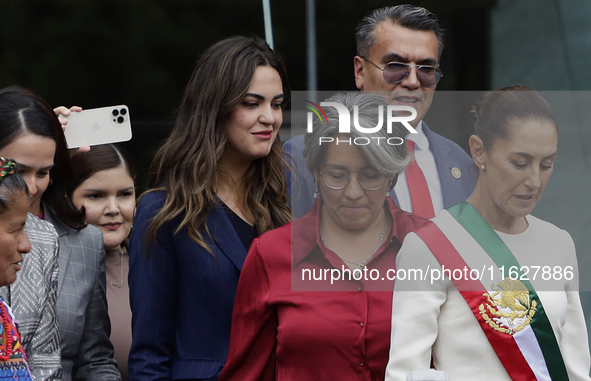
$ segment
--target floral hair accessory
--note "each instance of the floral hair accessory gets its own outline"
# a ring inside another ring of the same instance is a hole
[[[16,173],[17,168],[17,164],[15,161],[1,157],[0,158],[0,180],[1,180],[7,176],[11,175],[15,173]]]

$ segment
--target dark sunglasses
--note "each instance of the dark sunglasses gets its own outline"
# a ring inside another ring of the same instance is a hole
[[[398,62],[390,62],[383,68],[380,67],[366,58],[362,56],[360,57],[383,72],[383,76],[385,81],[390,84],[396,84],[401,82],[409,76],[413,66],[416,68],[416,74],[421,85],[428,88],[436,86],[443,75],[441,71],[438,67],[430,65],[420,65]]]

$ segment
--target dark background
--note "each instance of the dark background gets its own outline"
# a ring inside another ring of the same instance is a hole
[[[138,168],[140,191],[146,188],[145,172],[153,155],[170,130],[181,96],[198,57],[208,46],[221,39],[238,34],[264,36],[262,1],[227,0],[214,2],[192,0],[156,1],[152,0],[130,1],[42,1],[0,0],[0,87],[17,84],[37,92],[52,105],[79,106],[90,108],[121,104],[128,104],[132,118],[133,140],[123,145],[134,159]],[[478,1],[414,2],[437,14],[446,31],[446,44],[441,64],[445,76],[437,88],[443,90],[484,90],[490,88],[489,10],[495,5],[495,1]],[[353,75],[353,58],[355,54],[354,29],[361,18],[375,8],[396,3],[383,1],[319,0],[316,5],[318,75],[318,90],[356,90]],[[271,2],[275,50],[284,55],[292,90],[306,90],[306,4],[304,0]],[[440,127],[438,131],[457,141],[466,141],[470,129],[454,126],[450,128]],[[283,128],[288,129],[290,120],[287,113]]]

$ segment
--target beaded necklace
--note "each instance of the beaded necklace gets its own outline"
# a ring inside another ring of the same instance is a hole
[[[14,340],[16,339],[20,339],[18,332],[11,319],[7,309],[3,301],[0,299],[0,310],[2,322],[2,328],[4,332],[1,333],[2,338],[4,339],[2,343],[0,343],[0,360],[7,361],[11,357],[14,352],[13,348]],[[15,335],[13,336],[13,331]]]

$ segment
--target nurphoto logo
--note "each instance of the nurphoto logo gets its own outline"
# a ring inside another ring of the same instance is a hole
[[[342,104],[335,102],[321,102],[320,105],[310,101],[303,100],[313,106],[304,106],[312,111],[307,113],[307,133],[313,133],[313,118],[315,113],[321,124],[328,123],[327,117],[322,107],[333,107],[337,110],[339,117],[339,133],[346,134],[351,132],[351,116],[347,107]],[[416,118],[417,114],[415,109],[409,106],[397,105],[388,105],[386,109],[386,122],[387,133],[392,133],[392,123],[400,123],[411,133],[417,133],[417,131],[408,123]],[[384,141],[390,145],[401,145],[405,141],[399,137],[386,138],[384,137],[359,137],[346,139],[342,139],[331,137],[319,137],[319,144],[334,142],[342,144],[367,145],[373,142],[379,144]],[[377,125],[364,127],[360,125],[358,113],[359,106],[354,106],[353,111],[353,125],[356,130],[362,133],[372,134],[381,130],[384,125],[384,119],[383,106],[380,105],[378,109],[379,117]],[[396,111],[403,111],[411,115],[405,116],[396,115]]]

